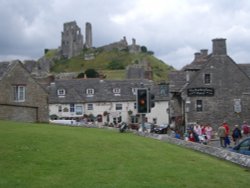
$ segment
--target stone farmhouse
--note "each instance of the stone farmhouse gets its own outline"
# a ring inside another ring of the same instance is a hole
[[[173,72],[169,75],[170,79],[170,91],[171,95],[170,106],[170,119],[180,126],[192,124],[196,122],[203,124],[211,124],[217,131],[217,128],[225,119],[232,128],[236,123],[241,125],[244,120],[250,122],[250,64],[236,64],[232,58],[227,54],[226,39],[219,38],[212,40],[212,53],[208,55],[208,50],[202,50],[199,52],[195,53],[195,57],[192,63],[185,66],[182,70]]]
[[[157,124],[169,124],[169,117],[167,112],[169,97],[169,92],[168,85],[164,84],[160,85],[155,85],[152,81],[146,80],[111,80],[89,79],[72,79],[70,80],[56,80],[50,85],[49,106],[49,113],[51,117],[55,116],[59,118],[70,119],[79,119],[86,115],[88,116],[97,117],[98,121],[104,123],[116,123],[121,122],[136,123],[140,122],[139,116],[136,109],[136,89],[141,87],[150,88],[151,92],[155,94],[155,107],[151,109],[151,113],[146,114],[147,121],[156,123]]]
[[[31,75],[20,61],[14,61],[10,62],[1,62],[0,65],[0,119],[19,121],[30,122],[48,122],[49,118],[48,113],[48,92],[34,79],[33,79]]]

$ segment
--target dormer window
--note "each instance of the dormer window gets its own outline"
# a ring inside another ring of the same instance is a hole
[[[89,88],[87,89],[86,90],[86,94],[89,95],[94,95],[94,89],[90,88]]]
[[[121,89],[119,88],[114,88],[113,91],[114,94],[120,94],[121,93]]]
[[[66,92],[65,89],[58,89],[57,91],[57,95],[60,96],[65,96]]]

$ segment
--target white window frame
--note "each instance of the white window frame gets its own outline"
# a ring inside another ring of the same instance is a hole
[[[83,115],[83,106],[81,105],[75,105],[75,114],[78,115]]]
[[[26,98],[26,86],[15,85],[17,86],[13,86],[14,94],[14,101],[17,102],[24,102]]]
[[[87,106],[87,110],[93,110],[94,108],[94,107],[93,103],[88,103]]]
[[[121,93],[121,89],[119,88],[113,88],[113,93],[116,94],[120,94]]]
[[[86,94],[89,95],[94,95],[94,89],[92,88],[87,88],[86,90]]]
[[[70,112],[73,113],[75,112],[75,104],[73,103],[71,104],[70,105]]]
[[[58,89],[57,91],[57,95],[60,96],[65,96],[66,92],[65,89]]]
[[[116,109],[117,111],[122,110],[123,106],[122,107],[122,103],[117,103],[116,105]]]

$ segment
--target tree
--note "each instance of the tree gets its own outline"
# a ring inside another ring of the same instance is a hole
[[[86,76],[89,78],[98,78],[99,77],[99,73],[94,69],[87,69],[85,72]]]
[[[77,78],[84,78],[85,74],[82,72],[78,74]]]
[[[141,46],[141,52],[146,53],[147,51],[147,47],[145,46]]]

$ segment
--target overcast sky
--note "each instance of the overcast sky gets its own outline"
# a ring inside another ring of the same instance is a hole
[[[25,59],[32,59],[36,60],[42,56],[45,48],[56,48],[60,46],[63,23],[75,20],[85,36],[85,23],[89,21],[92,25],[93,39],[93,46],[97,47],[114,42],[118,41],[126,36],[128,43],[132,44],[132,38],[135,38],[137,44],[147,46],[148,50],[154,51],[156,57],[162,60],[167,64],[179,69],[193,60],[193,54],[201,49],[207,49],[211,52],[212,44],[211,40],[215,38],[226,38],[228,55],[233,58],[236,63],[250,63],[250,0],[122,0],[25,0],[0,0],[0,60]]]

